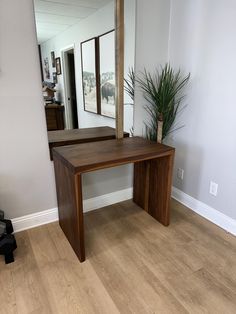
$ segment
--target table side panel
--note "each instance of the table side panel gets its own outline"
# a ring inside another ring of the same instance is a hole
[[[170,208],[171,194],[172,182],[173,164],[174,154],[169,155],[169,156],[156,159],[150,161],[150,180],[149,207],[148,211],[150,215],[160,222],[165,226],[168,226],[170,222]]]
[[[174,155],[174,151],[170,154],[157,158],[146,161],[142,161],[134,164],[134,183],[133,200],[135,203],[146,211],[157,220],[164,225],[168,226],[170,222],[170,205],[172,182],[173,165]]]
[[[150,162],[148,159],[147,161],[143,161],[135,163],[134,162],[134,167],[133,188],[133,200],[135,203],[146,211],[148,211],[149,191],[149,180]]]
[[[85,260],[84,235],[83,214],[82,196],[81,175],[74,175],[59,159],[55,157],[54,162],[57,195],[59,215],[59,223],[62,229],[75,252],[81,262]]]

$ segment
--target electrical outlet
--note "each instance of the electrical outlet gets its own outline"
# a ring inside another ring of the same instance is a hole
[[[214,196],[217,196],[218,190],[218,184],[212,181],[211,180],[210,185],[209,193]]]
[[[178,168],[177,173],[177,175],[178,179],[183,180],[184,178],[184,170],[180,168]]]

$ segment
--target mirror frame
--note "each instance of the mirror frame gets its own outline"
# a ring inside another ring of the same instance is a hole
[[[116,109],[116,138],[119,139],[123,138],[124,124],[124,0],[116,0],[115,7],[115,57],[116,79],[116,95],[115,99]]]

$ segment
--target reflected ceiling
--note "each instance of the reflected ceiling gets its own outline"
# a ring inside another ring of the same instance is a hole
[[[86,18],[105,5],[112,0],[50,0],[34,0],[35,6],[36,26],[37,30],[38,44],[42,43],[62,32],[73,25],[78,23],[82,19]]]

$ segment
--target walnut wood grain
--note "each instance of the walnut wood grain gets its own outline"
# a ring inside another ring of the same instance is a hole
[[[173,166],[174,154],[170,154],[168,157],[164,157],[149,161],[150,163],[149,196],[148,213],[165,226],[168,226],[170,223],[170,202],[171,198],[172,178]]]
[[[174,153],[167,156],[154,159],[147,161],[136,163],[134,166],[134,194],[133,199],[135,203],[141,207],[157,220],[164,225],[168,226],[170,222],[170,204],[172,181],[172,177],[173,161]]]
[[[64,130],[64,106],[60,105],[52,104],[50,105],[46,105],[45,108],[46,121],[47,125],[47,130],[50,131],[60,130]]]
[[[169,224],[170,201],[174,148],[153,142],[137,137],[112,140],[82,144],[53,148],[53,155],[55,171],[60,224],[71,245],[81,262],[85,260],[83,213],[81,178],[82,173],[117,166],[128,163],[135,163],[134,172],[134,201],[148,213],[165,226]]]
[[[134,166],[134,184],[133,195],[133,199],[136,204],[141,207],[146,211],[148,212],[149,194],[149,179],[150,167],[150,163],[147,159],[147,161],[143,161],[135,163]]]
[[[103,127],[100,127],[86,128],[69,130],[51,131],[48,132],[48,140],[50,152],[50,156],[51,160],[53,159],[52,154],[52,148],[57,147],[84,143],[100,141],[115,139],[116,138],[116,134],[115,129],[107,126]],[[124,137],[129,137],[129,133],[125,132],[124,133]]]
[[[82,194],[81,175],[79,174],[75,176],[71,173],[69,169],[65,167],[59,160],[55,159],[54,162],[55,175],[57,191],[57,196],[59,212],[59,222],[62,229],[67,238],[76,254],[82,263],[85,259],[84,236],[83,214],[82,206]]]
[[[174,152],[174,148],[161,144],[155,143],[139,137],[134,137],[130,138],[126,138],[118,140],[112,140],[75,145],[64,147],[53,148],[53,156],[57,156],[73,173],[80,173],[90,171],[117,166],[124,164],[157,158],[157,157],[168,156]]]

